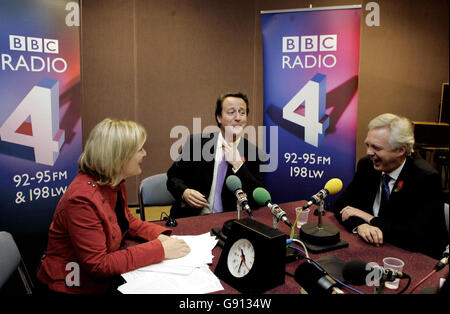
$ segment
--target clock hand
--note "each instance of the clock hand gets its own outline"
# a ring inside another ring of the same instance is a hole
[[[241,255],[241,261],[242,259],[241,263],[242,265],[242,261],[243,263],[248,270],[250,270],[245,261],[245,256],[243,255]]]

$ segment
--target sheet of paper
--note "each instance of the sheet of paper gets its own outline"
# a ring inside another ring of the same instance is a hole
[[[205,264],[211,264],[214,257],[211,252],[213,248],[214,248],[218,241],[213,237],[208,234],[210,233],[206,233],[201,235],[195,236],[180,236],[174,235],[173,237],[182,239],[187,243],[191,250],[190,253],[183,257],[175,259],[165,260],[160,263],[147,266],[141,268],[138,270],[147,271],[153,271],[154,269],[158,269],[155,271],[163,271],[161,270],[177,266],[184,267],[199,267]]]
[[[223,290],[223,287],[218,279],[207,266],[196,268],[195,267],[190,275],[182,275],[153,272],[141,272],[140,276],[126,283],[118,288],[119,291],[124,294],[187,294],[203,294]]]
[[[168,260],[165,260],[157,264],[149,265],[127,273],[121,274],[127,283],[119,287],[119,291],[125,294],[183,294],[187,293],[200,294],[223,290],[220,280],[210,270],[207,264],[212,263],[213,256],[212,251],[218,241],[215,237],[207,233],[194,236],[173,236],[184,240],[189,246],[191,250],[189,254],[181,258]]]

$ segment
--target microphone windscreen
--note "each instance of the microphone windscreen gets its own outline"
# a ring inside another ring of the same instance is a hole
[[[326,183],[324,189],[326,189],[329,193],[331,195],[338,193],[342,188],[343,187],[343,183],[340,179],[336,178],[333,178]]]
[[[231,192],[235,192],[237,190],[242,188],[242,185],[241,181],[238,177],[234,175],[230,175],[226,180],[226,182],[225,182],[227,187]]]
[[[271,197],[269,192],[265,189],[261,187],[257,187],[253,192],[253,197],[254,199],[259,205],[264,206],[268,203],[267,202],[271,200]]]
[[[342,274],[345,282],[349,284],[358,285],[364,285],[366,282],[366,278],[369,273],[372,270],[366,270],[366,267],[367,263],[361,260],[354,260],[345,264],[342,270]]]

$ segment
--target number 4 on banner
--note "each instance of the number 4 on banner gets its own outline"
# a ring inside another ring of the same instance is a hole
[[[35,158],[35,162],[53,166],[59,154],[59,150],[64,142],[65,134],[63,130],[59,129],[59,83],[56,79],[44,78],[36,85],[31,90],[20,103],[4,123],[0,129],[0,134],[1,140],[34,148]],[[30,117],[30,122],[27,121]]]
[[[316,147],[318,147],[321,142],[324,138],[325,132],[329,125],[329,116],[326,115],[326,76],[322,74],[318,73],[300,89],[300,91],[283,107],[283,118],[296,124],[304,127],[304,141]],[[299,112],[303,109],[304,111],[304,116]]]

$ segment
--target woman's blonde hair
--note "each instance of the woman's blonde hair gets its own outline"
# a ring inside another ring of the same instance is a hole
[[[95,126],[91,132],[87,141],[83,152],[79,158],[78,163],[79,171],[96,177],[98,185],[110,185],[115,186],[120,183],[120,179],[119,175],[124,164],[145,142],[147,134],[144,128],[139,124],[133,121],[125,121],[106,118]]]
[[[368,125],[369,129],[377,128],[386,127],[390,129],[390,137],[389,142],[391,146],[395,149],[399,148],[403,145],[406,145],[406,155],[409,157],[414,150],[413,149],[415,141],[414,136],[413,126],[410,120],[404,117],[398,116],[394,114],[389,113],[385,113],[378,116],[371,120]]]

